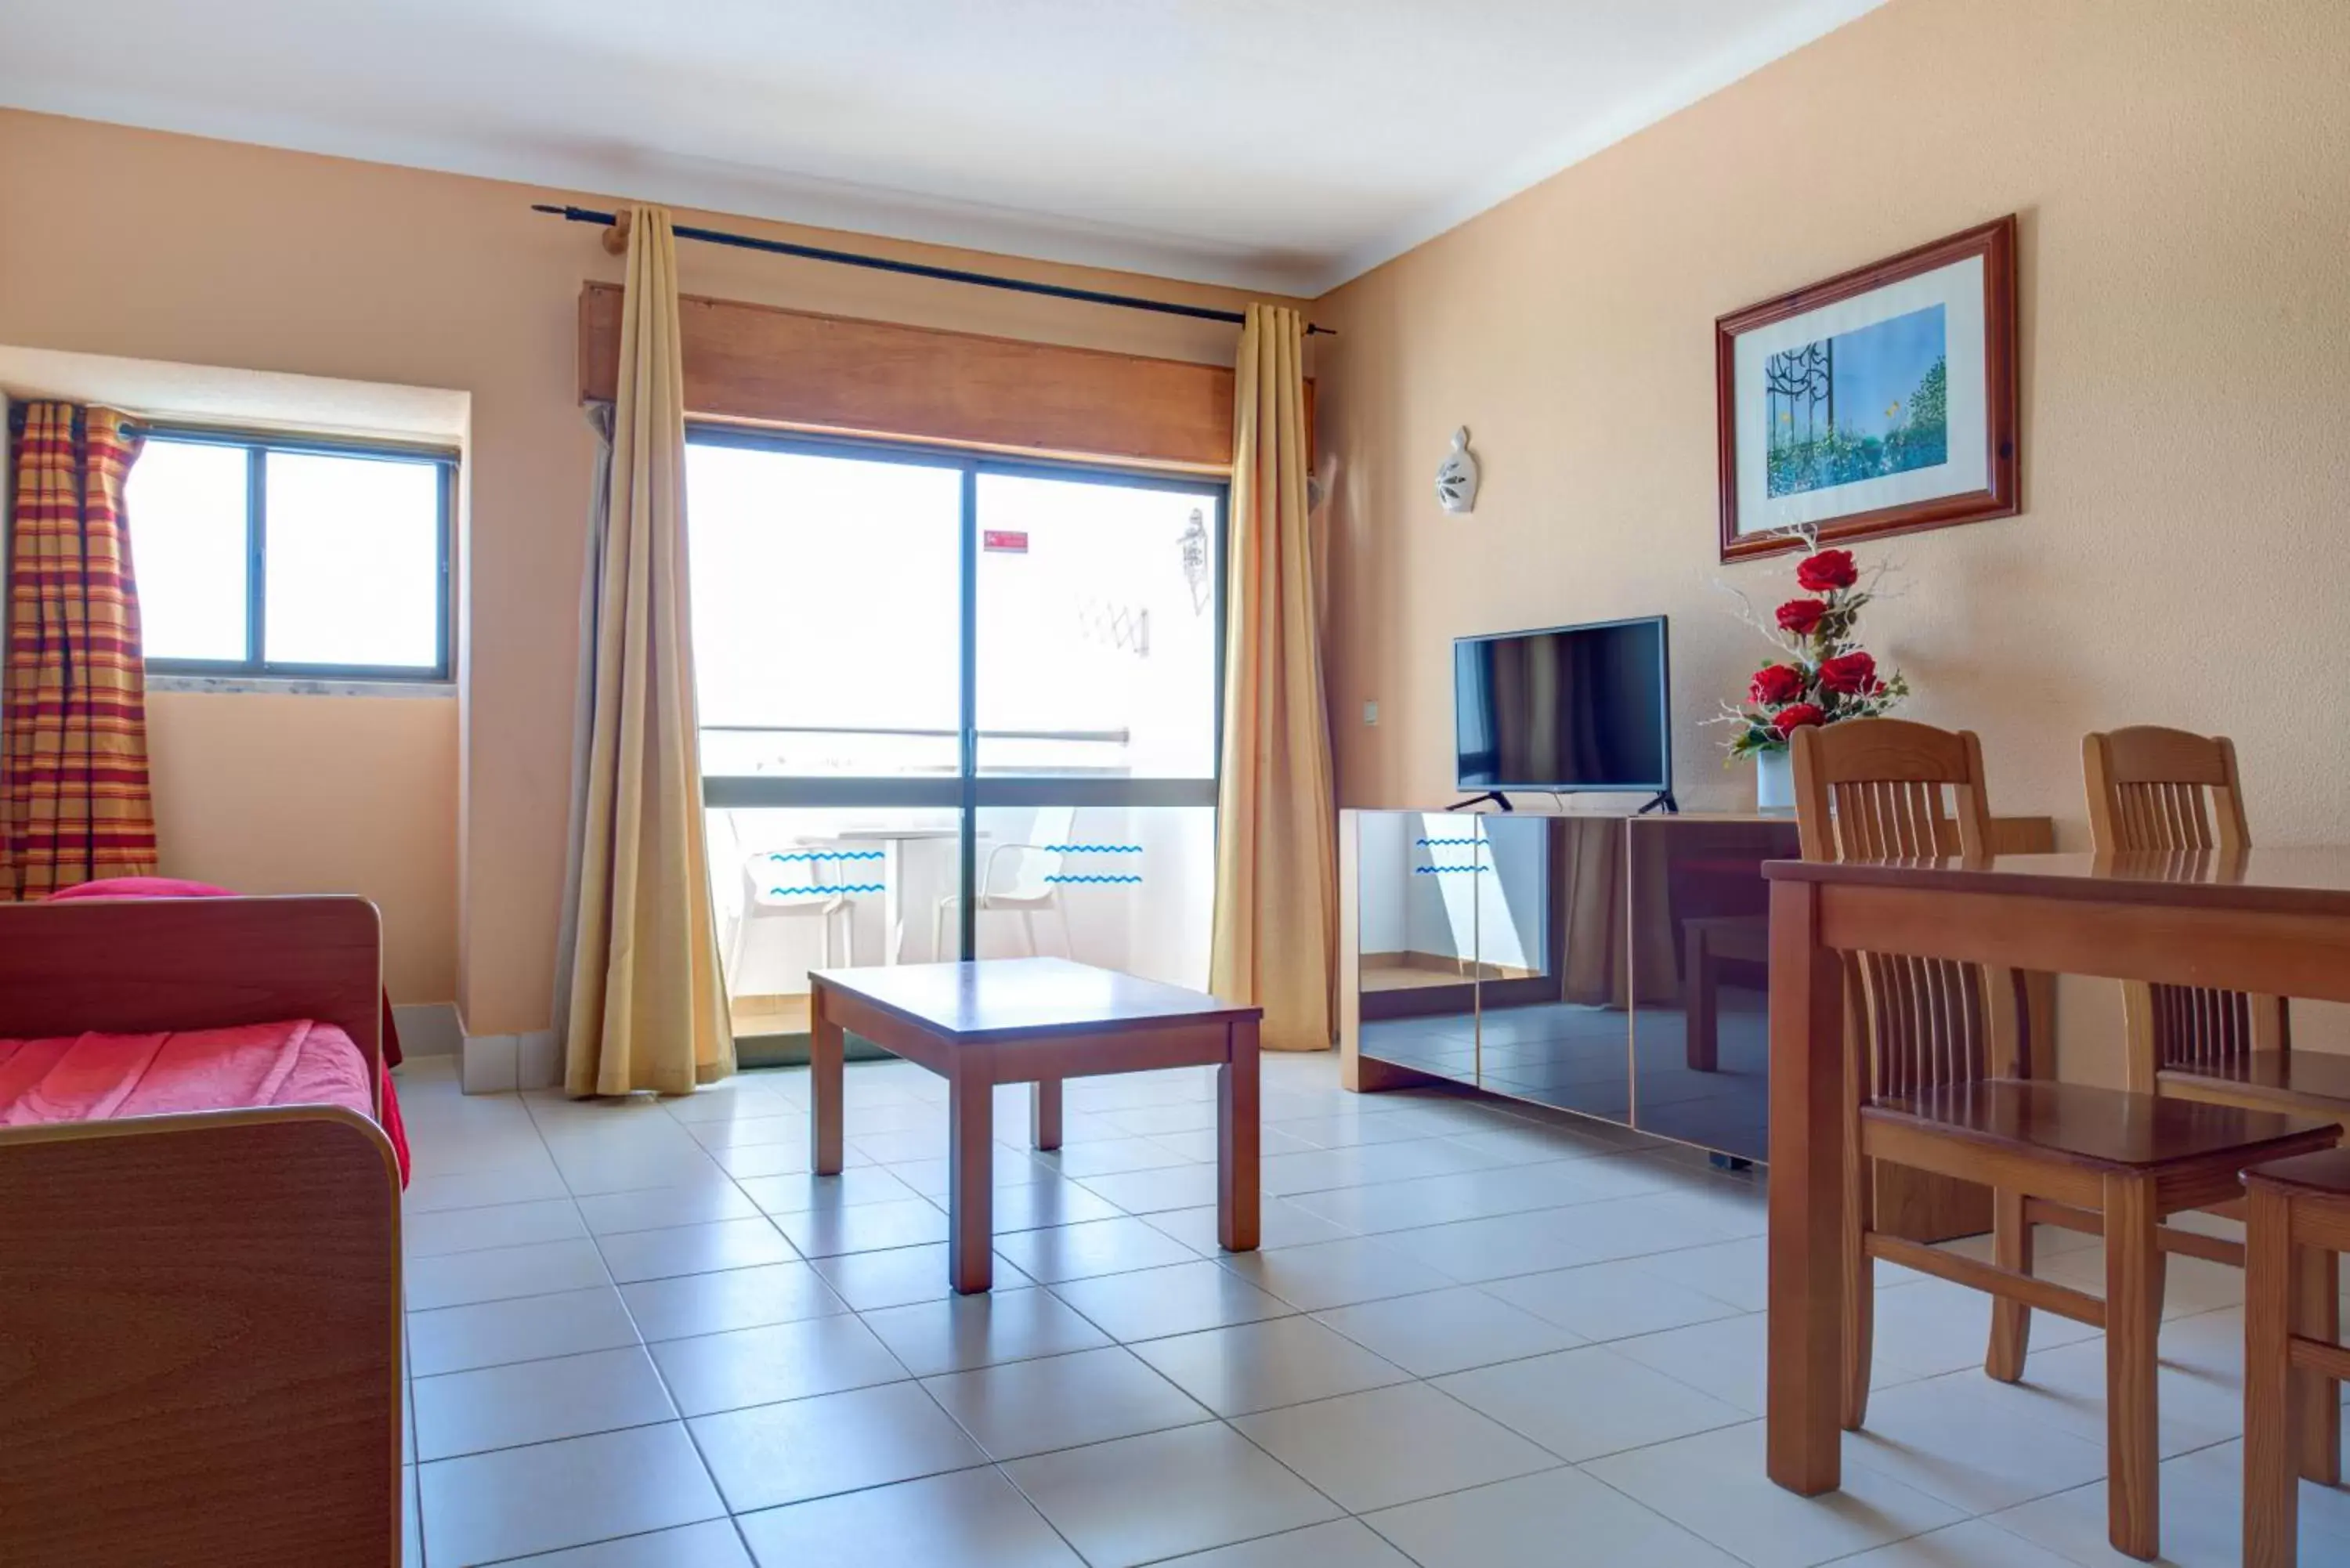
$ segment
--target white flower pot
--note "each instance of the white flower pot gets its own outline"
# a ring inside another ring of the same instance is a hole
[[[1795,806],[1791,753],[1784,749],[1764,750],[1756,753],[1757,808],[1764,812],[1792,812]]]

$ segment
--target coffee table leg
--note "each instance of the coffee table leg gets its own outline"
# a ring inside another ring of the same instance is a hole
[[[1032,1144],[1037,1150],[1056,1150],[1062,1146],[1063,1085],[1060,1079],[1035,1081],[1031,1086]]]
[[[1253,1019],[1229,1024],[1229,1058],[1218,1070],[1219,1147],[1218,1236],[1220,1247],[1235,1252],[1254,1250],[1260,1241],[1260,1168],[1259,1025]]]
[[[993,1076],[984,1050],[965,1046],[959,1049],[968,1054],[951,1081],[950,1220],[950,1279],[952,1289],[962,1294],[988,1291],[992,1284],[993,1106]]]
[[[839,1024],[827,1015],[827,988],[819,980],[811,986],[811,1165],[816,1175],[837,1175],[843,1167],[842,1114],[844,1060],[844,1032]]]

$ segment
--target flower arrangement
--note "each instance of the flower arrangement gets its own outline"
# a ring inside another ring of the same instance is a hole
[[[1901,672],[1880,673],[1876,659],[1856,641],[1858,612],[1871,601],[1887,567],[1879,566],[1865,583],[1851,551],[1818,548],[1816,534],[1804,532],[1809,551],[1796,566],[1796,582],[1805,595],[1780,604],[1767,626],[1748,607],[1745,618],[1773,643],[1777,656],[1755,671],[1742,703],[1725,703],[1720,720],[1737,732],[1726,744],[1731,761],[1785,750],[1792,733],[1803,727],[1887,713],[1909,693],[1908,684]]]

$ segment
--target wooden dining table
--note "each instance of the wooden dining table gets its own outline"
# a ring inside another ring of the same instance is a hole
[[[1772,861],[1763,867],[1770,893],[1770,1175],[1768,1224],[1767,1471],[1775,1483],[1804,1496],[1833,1490],[1841,1484],[1840,1366],[1846,1282],[1840,1241],[1846,1220],[1846,953],[1858,950],[1959,961],[2010,971],[2019,983],[1995,1004],[2015,1007],[2020,1034],[2029,1030],[2021,978],[2034,971],[2210,987],[2279,996],[2350,1002],[2350,848],[2267,848],[2228,853],[2113,855],[2051,854],[1900,861]]]

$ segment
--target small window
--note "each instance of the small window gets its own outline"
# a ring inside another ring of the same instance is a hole
[[[191,431],[151,431],[127,480],[126,497],[146,665],[161,672],[445,680],[450,672],[450,550],[454,457],[438,452]]]

